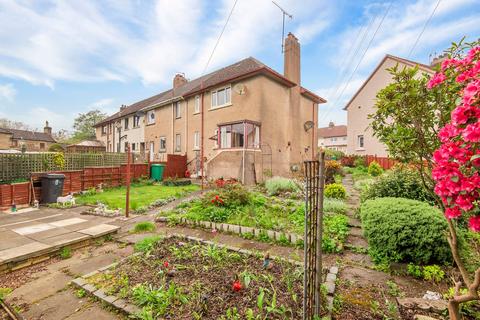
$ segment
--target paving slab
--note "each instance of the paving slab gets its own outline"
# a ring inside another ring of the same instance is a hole
[[[53,246],[34,241],[28,244],[0,251],[0,261],[7,262],[24,256],[35,255],[49,249]]]
[[[7,301],[19,301],[23,303],[31,304],[41,300],[48,297],[65,288],[71,279],[71,277],[62,272],[56,272],[58,273],[47,274],[40,277],[16,289],[8,296]]]
[[[102,320],[109,320],[124,319],[124,318],[115,313],[107,311],[98,305],[94,304],[86,308],[82,309],[78,311],[71,315],[64,320],[85,320],[89,319]]]
[[[60,220],[54,222],[48,223],[56,227],[63,227],[80,223],[88,221],[86,219],[76,218],[72,218],[68,219]]]
[[[119,228],[120,227],[111,225],[105,224],[100,224],[86,229],[78,230],[78,232],[96,237],[104,235],[110,233],[119,229]]]
[[[0,250],[5,250],[13,247],[20,246],[27,244],[32,242],[33,241],[25,237],[21,236],[14,232],[10,230],[3,230],[1,231],[0,232]]]
[[[11,230],[18,234],[23,235],[27,235],[44,231],[56,228],[53,225],[45,223],[33,224],[33,225],[17,228]]]
[[[37,303],[31,304],[26,312],[21,315],[26,319],[33,320],[55,320],[64,319],[74,314],[81,309],[83,305],[89,304],[88,299],[78,299],[68,290],[64,291],[42,300]]]
[[[83,241],[88,239],[92,237],[91,236],[76,232],[72,232],[68,233],[55,236],[48,238],[42,239],[41,242],[55,246],[66,246],[75,243]]]

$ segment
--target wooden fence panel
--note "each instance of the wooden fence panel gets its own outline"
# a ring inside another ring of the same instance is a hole
[[[392,168],[398,162],[394,159],[389,157],[379,157],[375,155],[369,155],[365,156],[365,159],[367,166],[372,162],[377,162],[383,169],[387,170]]]

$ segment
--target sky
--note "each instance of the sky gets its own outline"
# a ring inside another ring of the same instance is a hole
[[[97,109],[111,115],[123,104],[128,105],[170,88],[174,74],[180,72],[192,79],[247,57],[253,56],[283,74],[283,55],[281,51],[282,13],[270,0],[238,0],[229,22],[208,66],[207,62],[233,5],[235,0],[121,0],[50,1],[46,0],[0,0],[0,118],[5,117],[41,129],[47,119],[55,131],[62,129],[71,130],[75,115]],[[335,0],[275,0],[294,17],[286,19],[285,32],[293,32],[301,42],[302,65],[302,85],[327,99],[328,103],[320,106],[318,126],[326,126],[331,120],[337,124],[346,124],[346,113],[342,108],[387,53],[429,64],[432,58],[465,36],[470,41],[480,38],[480,0],[397,0],[387,1]],[[430,23],[425,24],[438,4]],[[418,42],[414,45],[425,25],[425,29]]]

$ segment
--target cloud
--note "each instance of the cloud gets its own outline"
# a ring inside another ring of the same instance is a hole
[[[117,109],[114,105],[115,98],[104,98],[99,100],[98,100],[91,103],[88,107],[89,110],[99,110],[107,114],[111,114],[118,110]]]
[[[4,99],[11,102],[13,101],[17,93],[16,89],[14,88],[13,84],[6,84],[4,85],[0,85],[0,100],[3,99]]]

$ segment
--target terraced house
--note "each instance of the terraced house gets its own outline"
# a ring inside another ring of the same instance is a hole
[[[209,178],[232,177],[247,183],[263,180],[264,176],[277,175],[287,175],[300,169],[302,162],[316,157],[318,105],[326,101],[300,85],[300,44],[294,34],[289,34],[285,40],[284,73],[280,74],[256,59],[251,57],[196,79],[190,81],[182,74],[175,75],[172,88],[157,95],[126,107],[97,125],[97,139],[103,141],[109,151],[114,151],[117,143],[117,151],[123,150],[120,142],[140,143],[137,150],[144,151],[151,160],[165,160],[166,154],[176,154],[187,155],[189,171],[194,175],[204,175]],[[115,131],[126,118],[141,117],[138,123],[140,130],[144,128],[142,140],[131,140],[130,133],[124,130]]]

